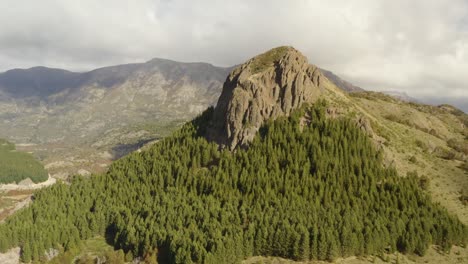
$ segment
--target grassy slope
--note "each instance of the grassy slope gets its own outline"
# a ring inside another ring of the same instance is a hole
[[[427,176],[430,180],[429,190],[434,200],[441,203],[450,212],[457,215],[463,223],[468,224],[468,209],[459,200],[462,190],[468,189],[468,178],[465,172],[459,167],[461,163],[455,160],[447,160],[437,157],[433,151],[438,147],[449,149],[447,145],[447,141],[452,138],[461,138],[461,124],[457,122],[455,117],[446,113],[439,113],[435,114],[422,112],[405,103],[399,103],[387,102],[380,100],[371,100],[359,98],[355,102],[364,109],[368,109],[376,119],[376,124],[382,132],[387,134],[387,138],[388,145],[386,149],[387,159],[392,160],[400,173],[404,175],[408,172],[413,171],[417,171],[419,175]],[[435,129],[437,137],[413,127],[386,119],[390,113],[400,116],[424,128]],[[423,142],[423,147],[418,146],[416,142]]]

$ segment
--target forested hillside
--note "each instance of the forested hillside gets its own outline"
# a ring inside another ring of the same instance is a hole
[[[41,182],[47,180],[48,175],[42,164],[36,160],[34,158],[31,154],[22,152],[16,152],[14,144],[0,138],[0,183],[17,183],[25,179],[29,178],[36,183]]]
[[[439,206],[432,203],[430,198],[421,188],[417,177],[399,177],[394,169],[383,167],[380,153],[376,151],[372,142],[349,118],[326,118],[324,101],[310,107],[304,107],[293,112],[289,118],[283,117],[263,125],[248,149],[238,149],[234,152],[219,150],[216,144],[207,142],[201,135],[213,112],[212,108],[176,133],[141,153],[134,153],[114,163],[106,174],[85,179],[76,177],[71,185],[59,184],[36,192],[33,204],[10,218],[0,228],[0,251],[18,245],[22,247],[22,261],[40,260],[45,249],[56,248],[72,249],[82,240],[98,234],[105,235],[109,243],[125,251],[128,259],[139,256],[153,262],[157,259],[163,263],[237,263],[247,257],[257,255],[279,256],[294,259],[333,259],[340,256],[378,254],[385,251],[424,254],[430,244],[439,244],[443,250],[448,250],[452,244],[466,245],[468,228]]]

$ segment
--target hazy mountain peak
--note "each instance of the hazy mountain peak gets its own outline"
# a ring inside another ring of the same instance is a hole
[[[412,102],[417,103],[418,101],[418,100],[410,96],[405,92],[399,91],[394,91],[390,90],[392,91],[382,91],[382,93],[386,94],[392,97],[405,102]]]
[[[201,66],[216,67],[218,67],[211,64],[212,63],[202,62],[180,62],[169,59],[161,58],[154,58],[144,63],[147,64],[160,64],[158,65],[165,64],[171,64],[184,65],[191,66],[189,65],[196,66]]]
[[[334,73],[330,71],[324,69],[320,69],[325,76],[333,83],[339,88],[344,91],[349,92],[358,92],[365,91],[363,88],[356,86],[353,84],[345,80],[344,80]]]
[[[79,73],[72,72],[60,69],[50,68],[40,66],[27,69],[13,69],[0,74],[0,90],[2,90],[13,97],[34,97],[32,96],[44,97],[57,92],[65,88],[70,88],[75,86],[78,79]]]

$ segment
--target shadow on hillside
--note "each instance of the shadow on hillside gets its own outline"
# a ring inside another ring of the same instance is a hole
[[[150,249],[150,252],[146,252],[144,258],[152,258],[153,253],[156,253],[155,258],[156,256],[157,263],[174,263],[174,257],[170,249],[170,240],[168,239],[156,248]],[[134,249],[129,247],[125,248],[121,247],[125,245],[125,237],[121,236],[122,237],[115,237],[119,230],[114,222],[106,227],[105,234],[105,240],[107,244],[112,246],[116,250],[123,249],[125,253]],[[144,249],[140,247],[137,250],[138,254],[142,254]]]
[[[110,151],[113,157],[112,160],[116,160],[128,154],[141,148],[149,143],[158,139],[159,138],[151,138],[149,139],[142,139],[135,143],[121,144],[119,144],[113,147]]]

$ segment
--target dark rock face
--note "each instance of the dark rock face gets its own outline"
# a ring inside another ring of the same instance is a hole
[[[232,150],[238,146],[244,146],[253,139],[255,134],[266,120],[289,114],[304,103],[313,103],[321,93],[320,83],[323,76],[320,70],[315,66],[309,64],[306,57],[292,47],[279,47],[251,59],[231,72],[223,86],[223,90],[216,107],[213,119],[213,126],[207,137],[227,146]]]

